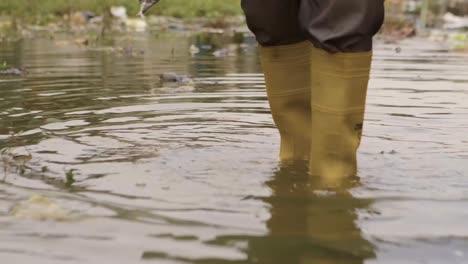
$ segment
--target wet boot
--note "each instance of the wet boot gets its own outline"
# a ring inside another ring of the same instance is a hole
[[[339,185],[343,178],[357,176],[357,151],[361,141],[366,100],[372,54],[371,52],[344,53],[330,53],[312,46],[311,55],[311,89],[312,115],[310,167],[309,169],[312,176],[320,176],[327,185]]]
[[[310,132],[311,126],[310,93],[310,50],[311,44],[306,41],[295,44],[288,45],[265,47],[259,47],[260,58],[264,72],[268,97],[271,110],[274,121],[280,133],[281,139],[280,160],[293,160],[308,159],[310,152]]]

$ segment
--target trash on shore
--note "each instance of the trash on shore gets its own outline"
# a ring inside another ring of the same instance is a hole
[[[196,45],[192,44],[189,49],[189,53],[193,56],[199,53],[200,51],[200,47],[199,49]]]
[[[468,29],[468,17],[465,17],[457,16],[451,13],[447,13],[443,16],[444,24],[444,29],[448,29],[450,30],[457,29],[459,30],[464,29]]]
[[[113,17],[119,19],[126,19],[128,17],[127,14],[127,9],[125,7],[121,6],[113,6],[110,8],[110,12]]]
[[[88,46],[89,44],[89,39],[85,38],[76,38],[78,39],[70,40],[59,40],[55,41],[55,45],[60,46],[74,45],[79,46]]]
[[[127,10],[125,7],[121,6],[112,6],[110,10],[111,15],[116,19],[121,22],[122,26],[123,24],[127,30],[128,30],[139,32],[143,32],[147,30],[148,25],[146,21],[140,18],[129,18],[127,14]]]
[[[215,51],[213,52],[213,56],[218,57],[224,57],[233,56],[237,55],[238,46],[234,45],[230,45],[226,47]]]

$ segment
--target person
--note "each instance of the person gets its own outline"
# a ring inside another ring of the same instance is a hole
[[[267,93],[273,119],[281,137],[280,156],[281,161],[296,160],[309,160],[309,175],[321,177],[328,184],[334,185],[344,178],[357,176],[357,151],[361,141],[368,85],[372,56],[372,40],[384,21],[384,0],[241,0],[241,5],[246,17],[248,27],[254,34],[259,44],[260,59],[265,77]],[[153,6],[159,0],[145,0],[142,4],[149,1]]]
[[[309,175],[321,177],[328,184],[338,184],[344,178],[357,176],[357,151],[361,140],[372,55],[373,37],[381,28],[384,18],[384,0],[242,0],[241,4],[244,11],[249,29],[254,33],[259,44],[259,54],[265,77],[267,94],[273,118],[281,136],[280,157],[283,161],[305,159],[309,160]]]

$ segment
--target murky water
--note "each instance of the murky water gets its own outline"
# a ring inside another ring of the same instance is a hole
[[[367,122],[360,158],[361,186],[350,189],[349,194],[331,195],[309,191],[314,188],[307,184],[305,164],[278,165],[277,157],[279,138],[270,117],[261,73],[253,45],[244,45],[218,58],[205,49],[193,57],[188,54],[189,47],[197,38],[179,35],[165,36],[138,35],[123,38],[115,45],[128,47],[122,50],[91,49],[41,38],[17,43],[1,43],[0,61],[28,67],[29,76],[0,78],[0,147],[5,153],[1,167],[6,171],[4,182],[0,182],[0,263],[358,263],[468,263],[468,55],[446,52],[442,45],[413,40],[400,44],[401,52],[395,52],[396,45],[377,44],[368,105]],[[160,83],[158,74],[167,71],[190,74],[196,78],[194,83],[171,85]],[[63,221],[39,221],[32,216],[39,212],[46,219],[57,212],[70,215]],[[48,201],[23,207],[31,196],[46,196]],[[222,48],[227,42],[217,41],[214,48]],[[14,211],[26,210],[21,218]]]

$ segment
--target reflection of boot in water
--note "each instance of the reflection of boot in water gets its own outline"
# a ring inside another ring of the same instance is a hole
[[[357,217],[356,210],[367,208],[371,202],[352,197],[346,188],[334,194],[327,195],[316,191],[315,186],[308,176],[306,162],[294,162],[282,166],[275,174],[272,180],[267,183],[272,190],[272,196],[265,201],[271,206],[270,212],[271,216],[267,223],[270,233],[264,237],[252,240],[249,244],[249,260],[256,263],[288,264],[303,263],[364,263],[364,261],[375,257],[373,245],[363,237],[359,228],[356,224]]]

